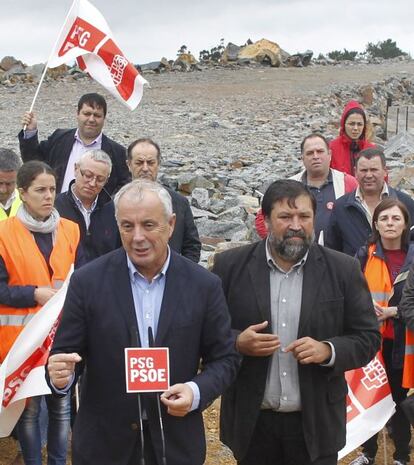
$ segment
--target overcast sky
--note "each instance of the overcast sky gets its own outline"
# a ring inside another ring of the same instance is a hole
[[[264,38],[277,42],[287,52],[294,53],[311,49],[315,55],[337,49],[343,49],[363,51],[367,43],[392,38],[401,49],[414,55],[414,0],[209,0],[91,0],[106,19],[120,48],[128,59],[136,63],[144,63],[158,60],[164,56],[172,60],[181,45],[185,44],[197,58],[200,50],[209,49],[217,45],[221,38],[240,45],[249,38],[254,41]],[[45,62],[71,5],[72,0],[0,0],[0,59],[7,54],[30,64]]]

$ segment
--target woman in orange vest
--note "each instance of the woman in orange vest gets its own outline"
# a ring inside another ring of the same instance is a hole
[[[399,405],[407,397],[408,387],[403,379],[409,369],[405,355],[406,335],[405,326],[399,317],[398,307],[409,268],[414,260],[414,244],[409,242],[410,234],[410,219],[408,210],[403,203],[396,199],[387,197],[374,210],[372,228],[373,232],[366,246],[362,247],[357,254],[364,272],[373,300],[378,319],[382,326],[382,334],[383,338],[382,353],[393,399],[396,404],[396,411],[390,421],[393,442],[395,447],[394,458],[394,465],[408,465],[410,458],[409,453],[410,449],[409,445],[411,437],[410,423]],[[374,464],[377,447],[377,433],[371,438],[363,444],[363,453],[353,461],[350,465]]]
[[[0,223],[0,362],[2,362],[19,334],[30,319],[57,291],[65,279],[73,263],[78,260],[77,253],[80,235],[78,225],[60,217],[54,206],[56,190],[56,177],[54,171],[45,163],[38,161],[31,161],[22,165],[17,174],[17,186],[22,202],[15,216]],[[46,396],[49,420],[48,433],[48,465],[66,465],[68,435],[70,428],[70,397],[67,395],[60,398]],[[42,465],[39,418],[41,397],[31,398],[16,426],[25,465]]]

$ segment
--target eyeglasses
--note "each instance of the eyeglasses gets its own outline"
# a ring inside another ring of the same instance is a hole
[[[90,171],[88,170],[83,170],[79,168],[79,171],[85,181],[90,182],[95,181],[97,185],[103,185],[107,182],[108,178],[108,177],[100,175],[96,175]]]

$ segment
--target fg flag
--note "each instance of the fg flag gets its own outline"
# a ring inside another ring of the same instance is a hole
[[[106,21],[100,12],[87,0],[75,0],[70,10],[54,49],[48,61],[48,67],[55,67],[72,60],[76,59],[79,67],[86,72],[118,99],[125,104],[133,111],[139,103],[143,94],[143,85],[148,83],[140,74],[133,64],[128,61],[114,40],[112,33]]]

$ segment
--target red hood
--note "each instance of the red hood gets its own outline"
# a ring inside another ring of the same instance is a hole
[[[345,130],[345,121],[350,111],[356,108],[362,110],[365,115],[365,111],[360,103],[354,100],[352,100],[348,102],[348,103],[345,107],[341,117],[340,126],[340,136],[344,136],[348,138],[346,135]],[[360,138],[361,139],[365,139],[366,135],[366,125]]]

